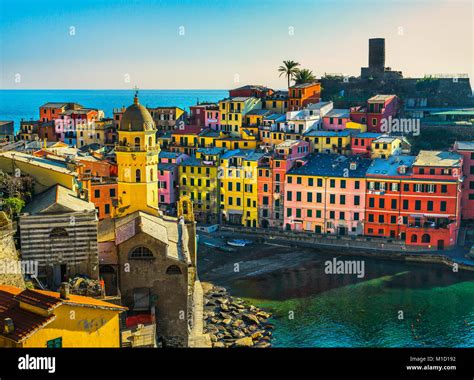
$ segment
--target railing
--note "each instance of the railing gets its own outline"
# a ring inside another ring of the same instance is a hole
[[[115,151],[126,152],[150,152],[148,151],[156,152],[160,150],[159,146],[156,146],[143,148],[139,146],[131,146],[119,145],[115,145]]]

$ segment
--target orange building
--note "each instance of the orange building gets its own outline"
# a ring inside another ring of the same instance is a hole
[[[297,84],[289,87],[289,111],[292,111],[301,109],[308,104],[317,103],[321,101],[321,84],[318,82],[309,83]]]
[[[40,112],[39,119],[44,122],[49,121],[53,121],[59,117],[63,113],[68,110],[77,110],[83,108],[82,106],[76,103],[58,102],[50,102],[45,104],[40,107]]]
[[[117,201],[118,185],[116,179],[112,178],[101,178],[98,180],[89,181],[90,185],[89,190],[89,201],[95,204],[98,215],[99,220],[110,218],[114,216],[114,206]]]

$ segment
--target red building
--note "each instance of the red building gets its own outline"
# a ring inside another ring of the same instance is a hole
[[[56,119],[67,110],[77,110],[83,108],[82,106],[76,103],[58,102],[50,102],[45,104],[40,107],[40,111],[39,120],[45,122],[49,121],[53,121]]]
[[[257,189],[258,199],[259,221],[260,227],[266,228],[270,227],[283,228],[284,220],[284,199],[285,189],[284,189],[286,173],[300,160],[304,159],[309,153],[310,149],[310,145],[307,141],[288,140],[276,146],[274,153],[270,156],[264,157],[263,162],[258,166]]]
[[[382,119],[388,119],[390,117],[394,118],[397,115],[399,107],[399,98],[395,95],[376,95],[368,100],[367,106],[362,106],[352,107],[350,110],[350,119],[355,122],[367,125],[368,132],[382,132],[381,127]]]
[[[232,97],[249,97],[264,98],[271,95],[275,92],[273,90],[264,86],[258,85],[246,85],[235,89],[229,90],[229,95],[232,99]]]
[[[461,196],[460,185],[462,178],[462,156],[452,152],[428,151],[420,151],[419,156],[393,156],[387,159],[375,159],[367,172],[366,208],[364,234],[370,236],[376,236],[402,240],[408,245],[426,248],[444,249],[454,246],[457,242],[457,238],[460,222],[460,206]]]
[[[474,220],[474,142],[468,141],[460,142],[462,141],[454,143],[454,151],[462,155],[463,157],[463,170],[464,180],[462,184],[461,218],[464,220]]]
[[[383,135],[380,133],[366,132],[364,133],[360,133],[351,137],[351,150],[352,154],[359,155],[366,157],[370,157],[371,153],[371,145],[374,140],[378,138]]]

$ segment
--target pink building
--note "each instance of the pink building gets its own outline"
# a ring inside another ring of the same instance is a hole
[[[202,127],[209,127],[216,130],[219,125],[219,108],[217,104],[213,103],[200,103],[190,107],[190,125],[194,125]]]
[[[334,131],[338,131],[346,129],[346,124],[350,119],[350,113],[348,109],[333,109],[323,116],[322,128],[325,130]]]
[[[350,120],[359,123],[367,125],[367,132],[383,132],[381,129],[382,120],[390,117],[394,118],[397,115],[399,107],[399,98],[395,95],[377,95],[367,100],[367,106],[361,107],[363,106],[352,107],[350,110]]]
[[[286,230],[305,231],[328,234],[348,235],[362,235],[364,231],[363,225],[365,208],[365,174],[372,160],[362,158],[358,156],[348,158],[344,156],[335,154],[317,154],[311,156],[300,166],[296,166],[287,173],[285,184],[284,225]]]
[[[261,227],[265,228],[270,227],[282,228],[284,219],[284,189],[286,172],[296,165],[301,160],[309,154],[310,150],[310,146],[309,142],[298,140],[288,140],[276,146],[273,154],[264,158],[258,169],[257,191],[258,195],[259,222]]]
[[[366,132],[364,133],[360,133],[351,137],[351,152],[356,155],[360,155],[364,157],[370,157],[371,153],[371,146],[372,142],[384,134],[372,132]]]
[[[165,208],[172,206],[176,203],[178,194],[178,179],[179,171],[178,164],[190,157],[186,155],[176,152],[161,151],[159,156],[158,173],[158,179],[159,181],[158,186],[159,204]]]
[[[463,173],[464,177],[461,202],[461,217],[463,220],[470,219],[474,219],[474,142],[468,141],[459,141],[454,144],[454,151],[455,151],[463,156]]]

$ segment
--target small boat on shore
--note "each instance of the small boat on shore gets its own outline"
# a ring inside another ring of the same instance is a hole
[[[234,239],[226,242],[228,243],[226,244],[233,246],[240,247],[244,247],[252,243],[253,242],[249,240],[239,239]]]

